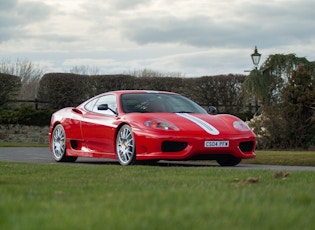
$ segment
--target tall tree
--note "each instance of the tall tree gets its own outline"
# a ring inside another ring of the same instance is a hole
[[[74,74],[89,75],[96,75],[100,74],[100,69],[97,67],[95,67],[87,65],[78,65],[80,66],[75,66],[71,68],[69,72]]]
[[[245,92],[248,99],[255,97],[259,100],[262,106],[261,117],[256,120],[260,122],[252,126],[264,131],[265,135],[263,143],[265,147],[278,148],[286,148],[305,147],[315,142],[314,129],[315,131],[314,118],[314,84],[315,67],[314,63],[310,62],[305,58],[297,57],[293,54],[284,55],[282,54],[275,54],[268,57],[259,70],[253,70],[247,77],[243,86],[243,92]],[[263,134],[257,133],[258,140]]]
[[[284,87],[288,84],[288,80],[294,70],[301,64],[310,65],[310,62],[305,58],[298,57],[294,54],[275,54],[269,56],[266,61],[262,64],[259,70],[254,69],[245,79],[243,86],[243,94],[245,100],[253,100],[254,98],[258,99],[263,106],[274,105],[281,102],[281,93]]]
[[[314,85],[314,75],[312,75],[313,69],[305,66],[301,64],[297,69],[293,71],[292,75],[289,77],[288,82],[282,93],[283,97],[283,101],[281,105],[282,116],[286,123],[286,133],[289,141],[287,144],[292,147],[307,145],[314,138],[315,142],[314,129],[313,131],[315,121],[313,119],[315,98]]]

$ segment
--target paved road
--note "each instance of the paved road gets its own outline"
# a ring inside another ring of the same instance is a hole
[[[4,147],[0,149],[0,161],[5,162],[21,162],[44,163],[49,164],[56,163],[53,159],[48,147],[26,147],[28,148],[20,147]],[[236,166],[230,168],[241,169],[260,169],[283,170],[290,170],[311,171],[315,171],[315,167],[311,166],[289,166],[267,165],[244,164],[240,164]],[[157,165],[164,166],[187,166],[185,167],[194,166],[200,166],[219,167],[218,164],[206,161],[204,162],[194,162],[190,161],[186,162],[176,161],[160,161]],[[82,158],[78,158],[77,163],[94,164],[120,164],[116,161],[105,159]]]

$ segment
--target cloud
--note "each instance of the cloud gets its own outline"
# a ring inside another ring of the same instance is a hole
[[[305,1],[305,3],[291,1],[284,4],[280,2],[273,4],[267,1],[263,3],[250,1],[245,3],[241,8],[235,6],[231,1],[231,6],[221,12],[221,14],[207,15],[198,12],[188,17],[178,17],[176,14],[153,17],[150,15],[139,16],[123,21],[124,30],[123,35],[132,41],[142,45],[153,43],[179,43],[199,47],[236,46],[245,46],[249,44],[253,44],[258,41],[264,41],[265,44],[275,46],[298,42],[304,42],[313,37],[313,21],[314,17],[312,9],[315,7],[315,2]],[[235,2],[239,4],[240,0]],[[203,12],[201,8],[199,12]]]
[[[154,1],[140,0],[134,1],[110,0],[105,2],[101,1],[94,1],[82,5],[82,10],[76,14],[76,18],[94,21],[88,28],[90,33],[105,37],[106,41],[113,39],[117,41],[118,39],[122,42],[127,41],[140,45],[161,44],[183,44],[195,47],[246,47],[258,43],[262,43],[275,46],[284,45],[289,43],[304,42],[313,37],[313,20],[314,18],[312,10],[315,6],[315,2],[306,0],[301,2],[289,1],[272,1],[258,2],[237,0],[232,2],[226,1],[211,3],[201,3],[199,4],[194,1]]]
[[[76,65],[88,65],[98,67],[106,73],[120,73],[141,68],[145,68],[163,72],[180,72],[188,76],[208,75],[230,73],[243,73],[244,69],[250,68],[252,64],[249,56],[256,44],[263,55],[262,62],[269,54],[280,53],[294,53],[314,61],[315,39],[314,16],[315,0],[267,0],[263,1],[241,0],[223,0],[219,1],[195,0],[105,0],[95,0],[91,1],[83,0],[69,1],[43,0],[0,0],[0,58],[15,57],[25,57],[48,65],[48,71],[65,71]]]
[[[117,10],[121,10],[134,9],[139,6],[148,5],[152,2],[154,1],[150,0],[128,0],[130,1],[122,0],[110,0],[108,1],[113,8]]]
[[[21,2],[14,0],[13,1],[9,0],[2,0],[0,4],[0,42],[6,41],[10,39],[14,39],[24,37],[29,35],[27,28],[32,25],[40,22],[46,19],[50,16],[52,9],[47,6],[47,5],[43,3],[33,2]]]
[[[0,11],[3,12],[9,10],[10,10],[17,4],[17,0],[2,0],[0,3]]]
[[[186,19],[181,19],[169,17],[169,18],[158,19],[158,20],[146,18],[138,19],[128,22],[125,27],[124,35],[131,40],[139,44],[162,43],[176,43],[185,44],[198,47],[211,47],[221,45],[228,45],[236,41],[225,39],[238,30],[238,29],[230,25],[223,25],[205,17],[198,17]]]

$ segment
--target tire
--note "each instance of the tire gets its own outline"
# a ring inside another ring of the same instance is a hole
[[[60,124],[59,124],[55,126],[55,127],[52,134],[52,151],[54,159],[57,162],[72,162],[76,161],[77,157],[67,156],[66,155],[66,136],[65,131],[62,125]]]
[[[133,133],[131,127],[128,125],[123,125],[119,130],[116,137],[116,153],[119,163],[124,166],[136,164],[136,158],[135,141]]]
[[[235,166],[241,162],[241,158],[237,158],[233,156],[229,155],[227,156],[225,156],[216,160],[219,165],[222,166]]]

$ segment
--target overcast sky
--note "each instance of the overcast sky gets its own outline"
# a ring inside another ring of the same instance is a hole
[[[184,76],[191,77],[232,73],[244,75],[244,71],[253,67],[250,57],[256,44],[262,56],[261,64],[271,54],[279,53],[284,54],[294,53],[300,57],[305,57],[310,61],[315,61],[315,0],[309,0],[191,0],[34,0],[0,0],[0,60],[7,59],[13,61],[17,59],[27,59],[43,67],[48,72],[67,72],[74,66],[86,65],[98,68],[102,74],[118,74],[147,69],[163,73],[180,73]]]

